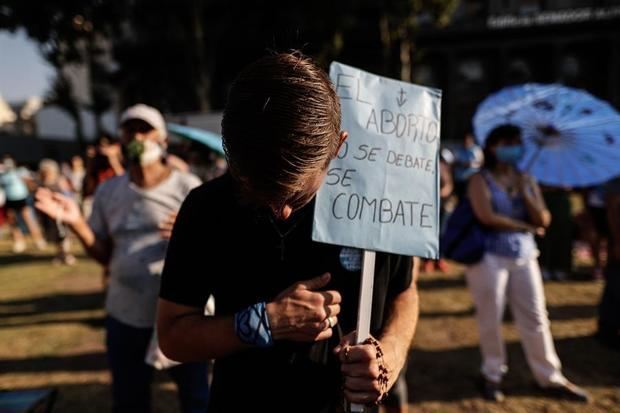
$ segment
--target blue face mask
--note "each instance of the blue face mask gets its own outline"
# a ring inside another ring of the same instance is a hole
[[[522,158],[524,154],[524,149],[523,145],[512,145],[510,146],[500,146],[496,148],[495,154],[498,160],[509,164],[516,165]]]

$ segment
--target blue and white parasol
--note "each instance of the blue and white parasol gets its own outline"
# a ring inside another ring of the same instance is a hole
[[[610,105],[584,91],[555,84],[549,85],[531,83],[523,85],[508,87],[486,98],[479,106],[473,120],[474,130],[478,142],[483,144],[489,132],[498,125],[509,123],[521,127],[525,153],[519,167],[547,185],[565,187],[580,187],[600,184],[620,174],[620,114]]]

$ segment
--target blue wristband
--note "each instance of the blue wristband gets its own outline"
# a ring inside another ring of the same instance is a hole
[[[269,347],[273,345],[273,341],[270,328],[269,322],[266,311],[266,305],[264,301],[250,306],[240,311],[235,314],[235,332],[242,342],[260,347]]]

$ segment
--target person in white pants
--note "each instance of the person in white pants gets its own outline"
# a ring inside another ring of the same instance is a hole
[[[500,401],[505,399],[500,386],[502,377],[507,371],[505,347],[501,333],[501,326],[505,305],[509,304],[523,345],[528,363],[539,386],[559,396],[587,402],[589,397],[585,391],[568,381],[562,373],[560,361],[556,353],[551,335],[534,234],[544,235],[544,228],[549,225],[551,218],[536,182],[531,178],[520,173],[515,167],[523,154],[519,128],[512,125],[502,125],[491,131],[485,142],[485,166],[482,171],[471,178],[468,189],[468,197],[475,215],[481,224],[488,229],[485,242],[485,255],[481,261],[467,268],[465,276],[475,304],[482,356],[483,396],[489,400]]]
[[[501,325],[505,304],[508,302],[526,353],[527,360],[538,383],[543,386],[562,385],[567,382],[561,372],[561,363],[556,353],[550,331],[540,271],[536,257],[517,260],[487,253],[482,262],[468,268],[466,273],[468,285],[476,305],[476,317],[479,328],[481,350],[483,354],[482,374],[488,379],[499,383],[507,370],[505,348],[501,333]]]

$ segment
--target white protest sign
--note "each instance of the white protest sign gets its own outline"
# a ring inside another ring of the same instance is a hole
[[[342,129],[349,132],[349,136],[341,148],[337,158],[330,163],[327,176],[317,195],[312,238],[316,241],[374,251],[381,251],[437,259],[439,254],[438,240],[439,232],[439,159],[441,91],[378,76],[335,62],[330,66],[330,76],[340,99],[342,114]]]

